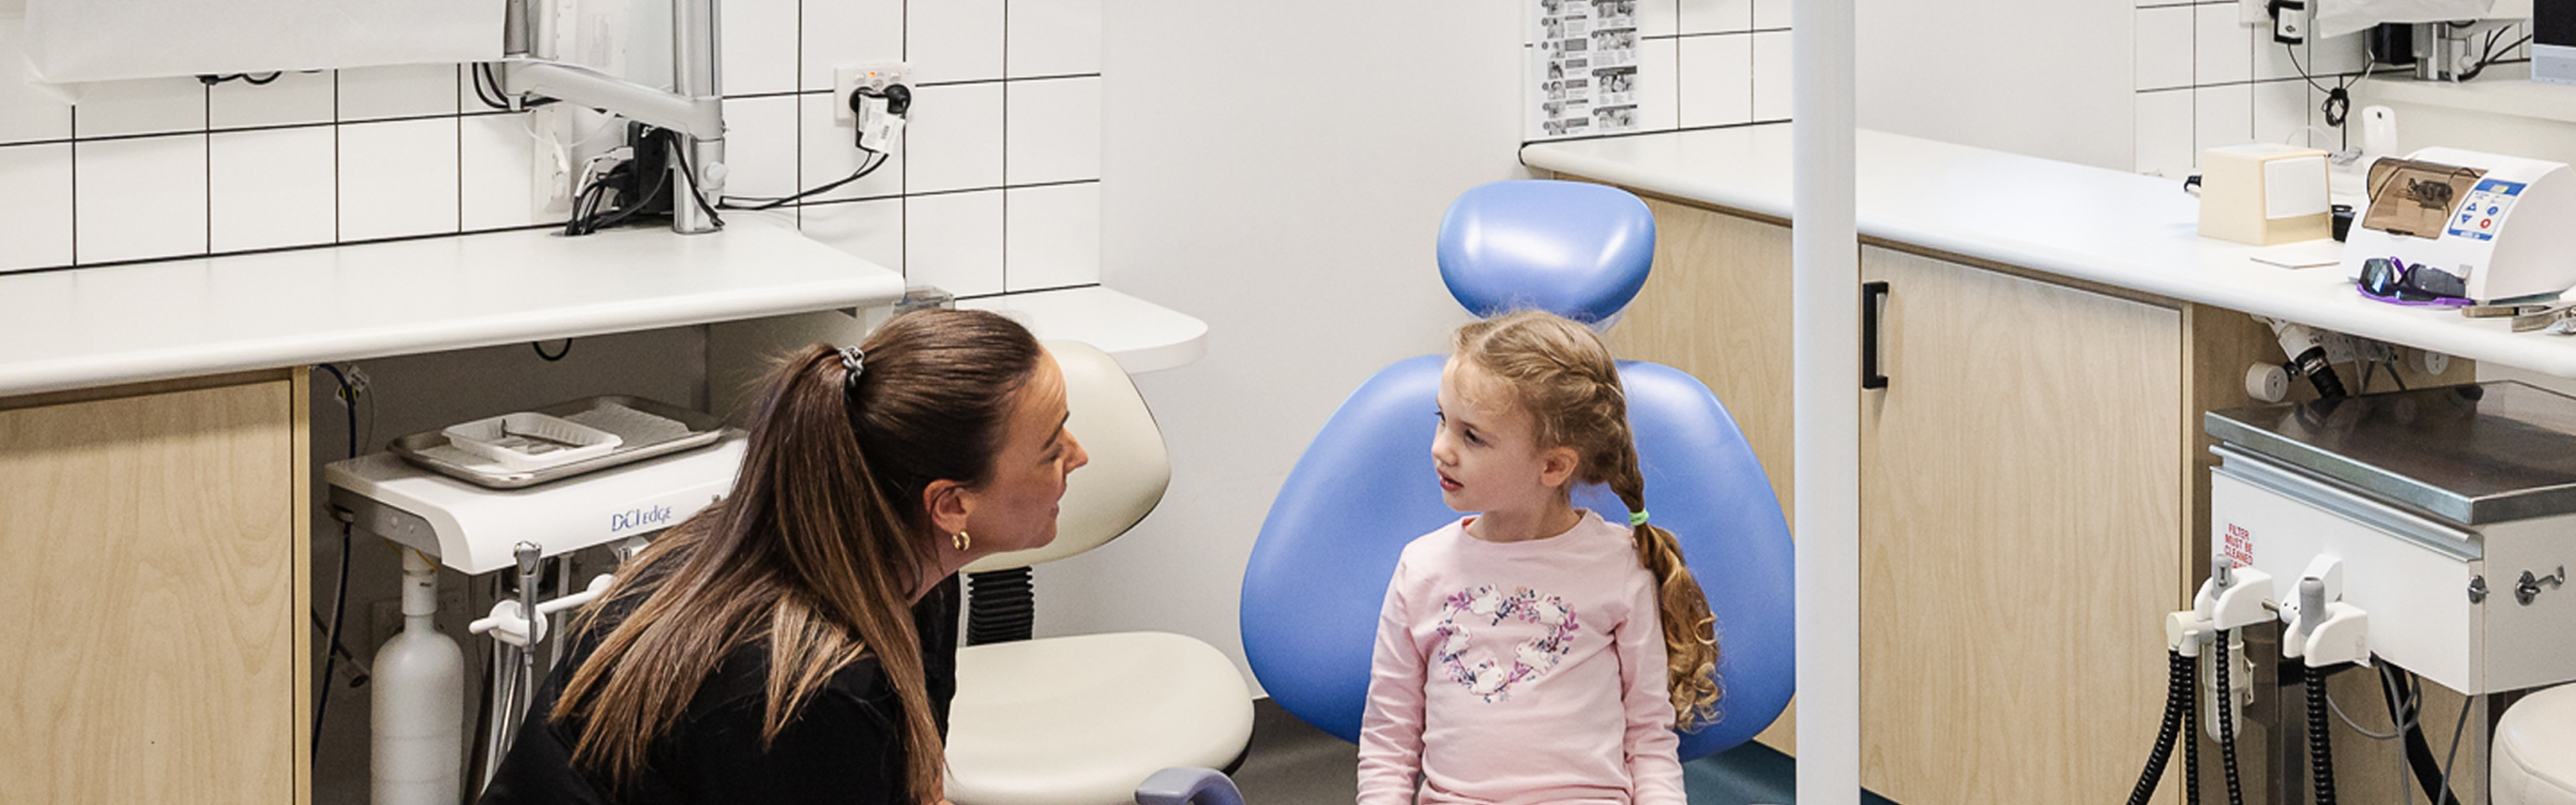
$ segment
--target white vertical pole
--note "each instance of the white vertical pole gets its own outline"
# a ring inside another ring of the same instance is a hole
[[[1854,0],[1793,0],[1793,257],[1794,411],[1798,729],[1797,798],[1801,805],[1857,805],[1860,794],[1858,543],[1859,515],[1859,281],[1855,215]]]

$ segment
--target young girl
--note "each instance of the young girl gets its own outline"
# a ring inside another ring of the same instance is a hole
[[[1622,387],[1608,349],[1588,328],[1550,313],[1523,311],[1469,324],[1457,331],[1438,394],[1440,420],[1431,455],[1446,505],[1471,515],[1411,542],[1404,551],[1384,599],[1360,744],[1359,805],[1426,803],[1685,803],[1674,724],[1695,724],[1715,713],[1718,695],[1712,617],[1670,534],[1649,525]],[[1569,491],[1577,483],[1607,483],[1633,515],[1621,524],[1572,506]]]

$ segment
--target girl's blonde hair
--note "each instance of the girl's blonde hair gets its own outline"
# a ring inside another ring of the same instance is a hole
[[[1570,447],[1579,455],[1577,482],[1607,484],[1631,512],[1644,511],[1644,482],[1627,416],[1624,392],[1611,352],[1598,336],[1581,324],[1544,311],[1523,310],[1470,323],[1455,331],[1453,355],[1507,385],[1514,405],[1529,413],[1541,448]],[[1667,662],[1669,693],[1678,725],[1688,730],[1715,720],[1722,691],[1715,674],[1719,653],[1711,612],[1671,533],[1643,522],[1633,527],[1634,545],[1642,565],[1656,579]]]

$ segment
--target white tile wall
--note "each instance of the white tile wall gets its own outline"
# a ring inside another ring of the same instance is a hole
[[[1679,43],[1677,86],[1680,106],[1679,124],[1682,129],[1742,124],[1752,121],[1753,51],[1751,35],[1717,35],[1682,38]],[[1650,77],[1640,75],[1640,84],[1650,82]]]
[[[0,271],[66,264],[74,258],[72,143],[58,143],[0,146]]]
[[[1022,77],[1096,74],[1100,72],[1102,0],[1009,0],[1005,57],[1007,77]]]
[[[914,107],[906,133],[906,159],[905,193],[920,193],[999,187],[1003,179],[1004,129],[1003,84],[996,82],[924,86],[916,91]]]
[[[1096,77],[1011,82],[1005,86],[1005,180],[1014,185],[1085,180],[1099,176],[1101,115],[1100,79]]]
[[[790,221],[823,242],[965,295],[1098,282],[1101,0],[727,0],[722,19],[730,195],[783,196],[850,176],[863,161],[829,91],[835,66],[908,61],[920,86],[904,143],[866,178],[771,212],[727,211],[726,216]],[[472,95],[469,70],[457,65],[419,65],[281,74],[267,85],[176,78],[94,85],[77,109],[0,73],[0,272],[558,224],[563,212],[540,212],[539,149],[527,115],[487,109]],[[1664,37],[1649,47],[1648,70],[1675,73],[1681,0],[1646,0],[1663,4]],[[1644,104],[1648,121],[1669,129],[1677,121],[1674,85],[1666,78],[1663,101]],[[16,22],[0,20],[0,65],[19,58]],[[1752,0],[1733,0],[1749,22]]]
[[[459,148],[459,118],[445,117],[345,125],[338,127],[339,182],[344,189],[339,198],[339,240],[352,241],[456,233],[461,228]]]
[[[905,53],[917,80],[927,84],[950,82],[991,80],[1003,77],[1005,17],[1003,0],[938,0],[909,4],[907,13]]]
[[[1636,0],[1639,26],[1637,94],[1639,133],[1731,126],[1785,121],[1791,116],[1789,6],[1785,0]],[[1532,99],[1541,91],[1543,55],[1531,43],[1535,35],[1524,33],[1526,91]],[[1547,139],[1539,126],[1540,115],[1535,100],[1524,103],[1525,140]],[[1535,27],[1536,8],[1525,9],[1530,28]]]
[[[934,284],[962,297],[1004,292],[1004,190],[982,191],[915,196],[904,199],[904,268],[908,282]]]
[[[1007,291],[1020,291],[1092,284],[1100,280],[1100,201],[1098,183],[1078,183],[1043,187],[1015,188],[1005,191],[1005,244],[1007,264],[1005,279]]]
[[[208,229],[210,250],[220,252],[324,244],[334,242],[337,212],[330,196],[299,192],[299,188],[327,186],[334,181],[336,146],[333,129],[326,127],[302,127],[214,133],[208,137]]]
[[[2135,33],[2136,171],[2177,177],[2195,170],[2201,153],[2208,148],[2259,141],[2341,148],[2341,134],[2329,128],[2320,107],[2326,96],[2308,82],[2331,88],[2367,66],[2360,34],[2285,46],[2272,40],[2268,25],[2242,25],[2235,0],[2137,0]]]
[[[75,178],[75,254],[82,262],[107,262],[205,254],[208,250],[207,137],[200,133],[74,143],[72,158]]]

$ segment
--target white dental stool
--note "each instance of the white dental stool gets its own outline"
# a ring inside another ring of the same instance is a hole
[[[1064,371],[1071,417],[1067,427],[1090,454],[1090,465],[1073,473],[1061,507],[1057,540],[1045,548],[990,556],[966,568],[971,589],[967,646],[960,649],[946,752],[949,769],[946,796],[958,805],[1120,805],[1133,802],[1137,786],[1158,770],[1176,766],[1225,768],[1245,751],[1252,727],[1251,695],[1235,665],[1217,649],[1190,637],[1160,632],[1111,633],[1027,640],[1032,616],[1027,567],[1088,551],[1126,532],[1154,508],[1168,485],[1170,466],[1157,426],[1126,373],[1109,354],[1080,343],[1051,341],[1046,344]]]
[[[2499,723],[2493,742],[2490,788],[2492,805],[2576,805],[2576,684],[2564,684],[2529,695],[2509,708]]]

